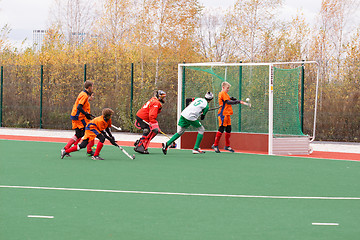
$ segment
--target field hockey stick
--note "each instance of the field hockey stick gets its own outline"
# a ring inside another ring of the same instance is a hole
[[[221,106],[217,106],[219,107],[211,108],[207,111],[211,111],[219,109]]]
[[[159,132],[165,136],[169,139],[171,139],[169,136],[160,130]],[[177,146],[175,142],[174,141],[170,147],[171,148],[176,148],[176,146]],[[150,127],[151,126],[150,123],[146,122],[148,121],[143,120],[144,124],[145,123]]]
[[[123,130],[122,129],[121,127],[117,127],[113,125],[111,125],[113,128],[119,131]]]
[[[115,145],[113,145],[119,148],[126,156],[133,160],[135,159],[135,155],[133,153],[132,157],[127,151],[117,144]]]

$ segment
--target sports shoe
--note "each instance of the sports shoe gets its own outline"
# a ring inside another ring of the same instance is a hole
[[[92,160],[105,160],[102,158],[98,155],[99,156],[92,156]]]
[[[87,152],[88,157],[94,156],[95,152],[93,151],[89,152]]]
[[[137,146],[140,141],[141,140],[137,140],[134,142],[134,146]]]
[[[147,148],[146,150],[142,144],[141,145],[137,145],[134,149],[134,151],[135,151],[142,154],[149,154],[149,151],[148,153]]]
[[[197,149],[193,149],[192,152],[194,154],[201,154],[206,153],[199,148]]]
[[[227,146],[223,149],[233,153],[234,152],[236,152],[229,146]]]
[[[66,150],[64,149],[65,148],[61,149],[61,159],[63,159],[66,154]]]
[[[71,157],[70,153],[66,153],[65,156],[66,157]]]
[[[167,153],[167,144],[166,143],[162,143],[162,150],[164,155],[168,154]]]
[[[214,144],[210,147],[217,153],[221,153],[218,147],[219,146],[215,146]]]

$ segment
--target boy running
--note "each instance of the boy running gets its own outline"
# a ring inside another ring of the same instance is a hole
[[[162,105],[165,101],[166,94],[163,90],[158,90],[152,98],[144,104],[142,108],[137,112],[135,126],[138,128],[143,130],[143,134],[141,138],[134,143],[135,146],[134,151],[144,154],[149,154],[148,150],[148,146],[150,142],[160,131],[159,125],[157,119],[157,115],[162,111]]]
[[[225,147],[224,149],[231,152],[235,152],[234,151],[230,146],[231,126],[231,116],[233,113],[232,105],[236,104],[240,104],[241,102],[240,100],[236,100],[236,98],[230,97],[228,93],[231,86],[230,83],[226,82],[222,82],[222,90],[219,94],[218,96],[219,104],[220,107],[218,111],[219,128],[215,138],[214,144],[212,145],[212,149],[214,149],[216,153],[220,153],[218,146],[221,137],[225,129]]]
[[[94,160],[105,160],[99,156],[101,150],[105,141],[105,138],[109,140],[114,146],[117,146],[115,139],[112,135],[110,129],[112,123],[111,118],[114,112],[111,108],[106,108],[102,110],[102,115],[91,120],[87,125],[85,129],[85,135],[82,140],[82,141],[79,145],[75,145],[67,150],[61,148],[61,159],[63,159],[66,154],[71,152],[78,151],[81,149],[86,147],[89,143],[94,142],[94,139],[97,138],[99,139],[99,144],[98,142],[96,150],[92,158]]]
[[[85,90],[82,91],[78,96],[73,106],[72,112],[70,117],[72,121],[72,127],[75,131],[75,135],[69,140],[67,144],[64,148],[66,150],[70,148],[73,144],[77,145],[83,136],[85,132],[85,128],[87,124],[92,118],[90,111],[90,102],[93,98],[92,94],[93,94],[93,81],[85,81],[84,86]],[[92,145],[89,145],[87,151],[88,154],[93,155],[92,148],[91,150]],[[66,154],[66,156],[70,157],[70,154]]]
[[[167,154],[167,150],[170,145],[181,136],[190,125],[198,129],[198,133],[195,145],[193,150],[193,154],[201,154],[205,152],[200,149],[200,144],[202,140],[205,129],[202,125],[198,119],[201,115],[201,120],[203,120],[205,116],[209,109],[209,102],[213,99],[213,95],[210,91],[205,94],[205,98],[197,98],[192,102],[182,111],[178,124],[180,127],[180,131],[174,134],[174,136],[167,142],[162,144],[162,150],[165,155]]]

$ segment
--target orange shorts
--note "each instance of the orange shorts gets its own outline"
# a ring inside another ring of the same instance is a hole
[[[77,128],[81,129],[85,128],[89,120],[85,119],[81,120],[72,120],[72,129],[76,129]]]
[[[92,129],[90,130],[85,130],[85,134],[83,138],[83,140],[88,139],[89,139],[89,143],[90,142],[95,139],[98,134],[99,134],[101,133],[96,130],[97,129]]]
[[[225,127],[229,125],[231,125],[231,119],[230,115],[227,115],[223,116],[218,116],[219,124],[219,126],[223,126]]]

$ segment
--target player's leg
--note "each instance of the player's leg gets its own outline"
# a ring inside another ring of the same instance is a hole
[[[231,152],[236,152],[230,147],[230,143],[231,129],[231,125],[227,125],[225,129],[225,147],[224,149]]]
[[[83,139],[83,140],[79,145],[75,145],[70,148],[66,150],[65,149],[61,149],[61,159],[63,159],[65,155],[75,151],[79,151],[80,149],[84,148],[88,145],[89,141],[89,139]]]
[[[99,140],[99,141],[96,148],[94,155],[92,157],[93,160],[105,160],[99,156],[100,152],[103,147],[105,140],[104,134],[100,133],[96,136]]]
[[[225,128],[222,124],[223,124],[223,120],[221,123],[219,120],[219,124],[221,124],[219,127],[219,128],[216,134],[214,144],[212,146],[212,150],[213,148],[216,153],[220,153],[220,151],[218,145],[222,135],[225,129]],[[220,117],[219,118],[220,120]]]
[[[180,128],[180,130],[171,137],[166,143],[162,143],[162,150],[165,155],[167,154],[167,150],[170,145],[174,142],[182,135],[183,135],[187,127],[188,128],[190,125],[190,121],[181,116],[179,120],[178,125]]]
[[[144,154],[148,154],[148,152],[145,147],[149,139],[155,137],[153,134],[149,136],[149,135],[152,131],[150,130],[150,126],[144,122],[143,121],[142,119],[137,116],[136,117],[136,124],[142,129],[143,133],[142,137],[134,143],[135,147],[134,150],[137,152]]]
[[[94,147],[95,140],[92,140],[92,142],[91,140],[87,146],[87,152],[88,156],[93,156],[94,155],[94,151],[92,149],[93,145]]]
[[[196,142],[194,146],[193,153],[194,154],[199,154],[206,153],[200,149],[200,145],[203,138],[203,135],[205,131],[205,128],[202,126],[198,128],[198,132]]]

